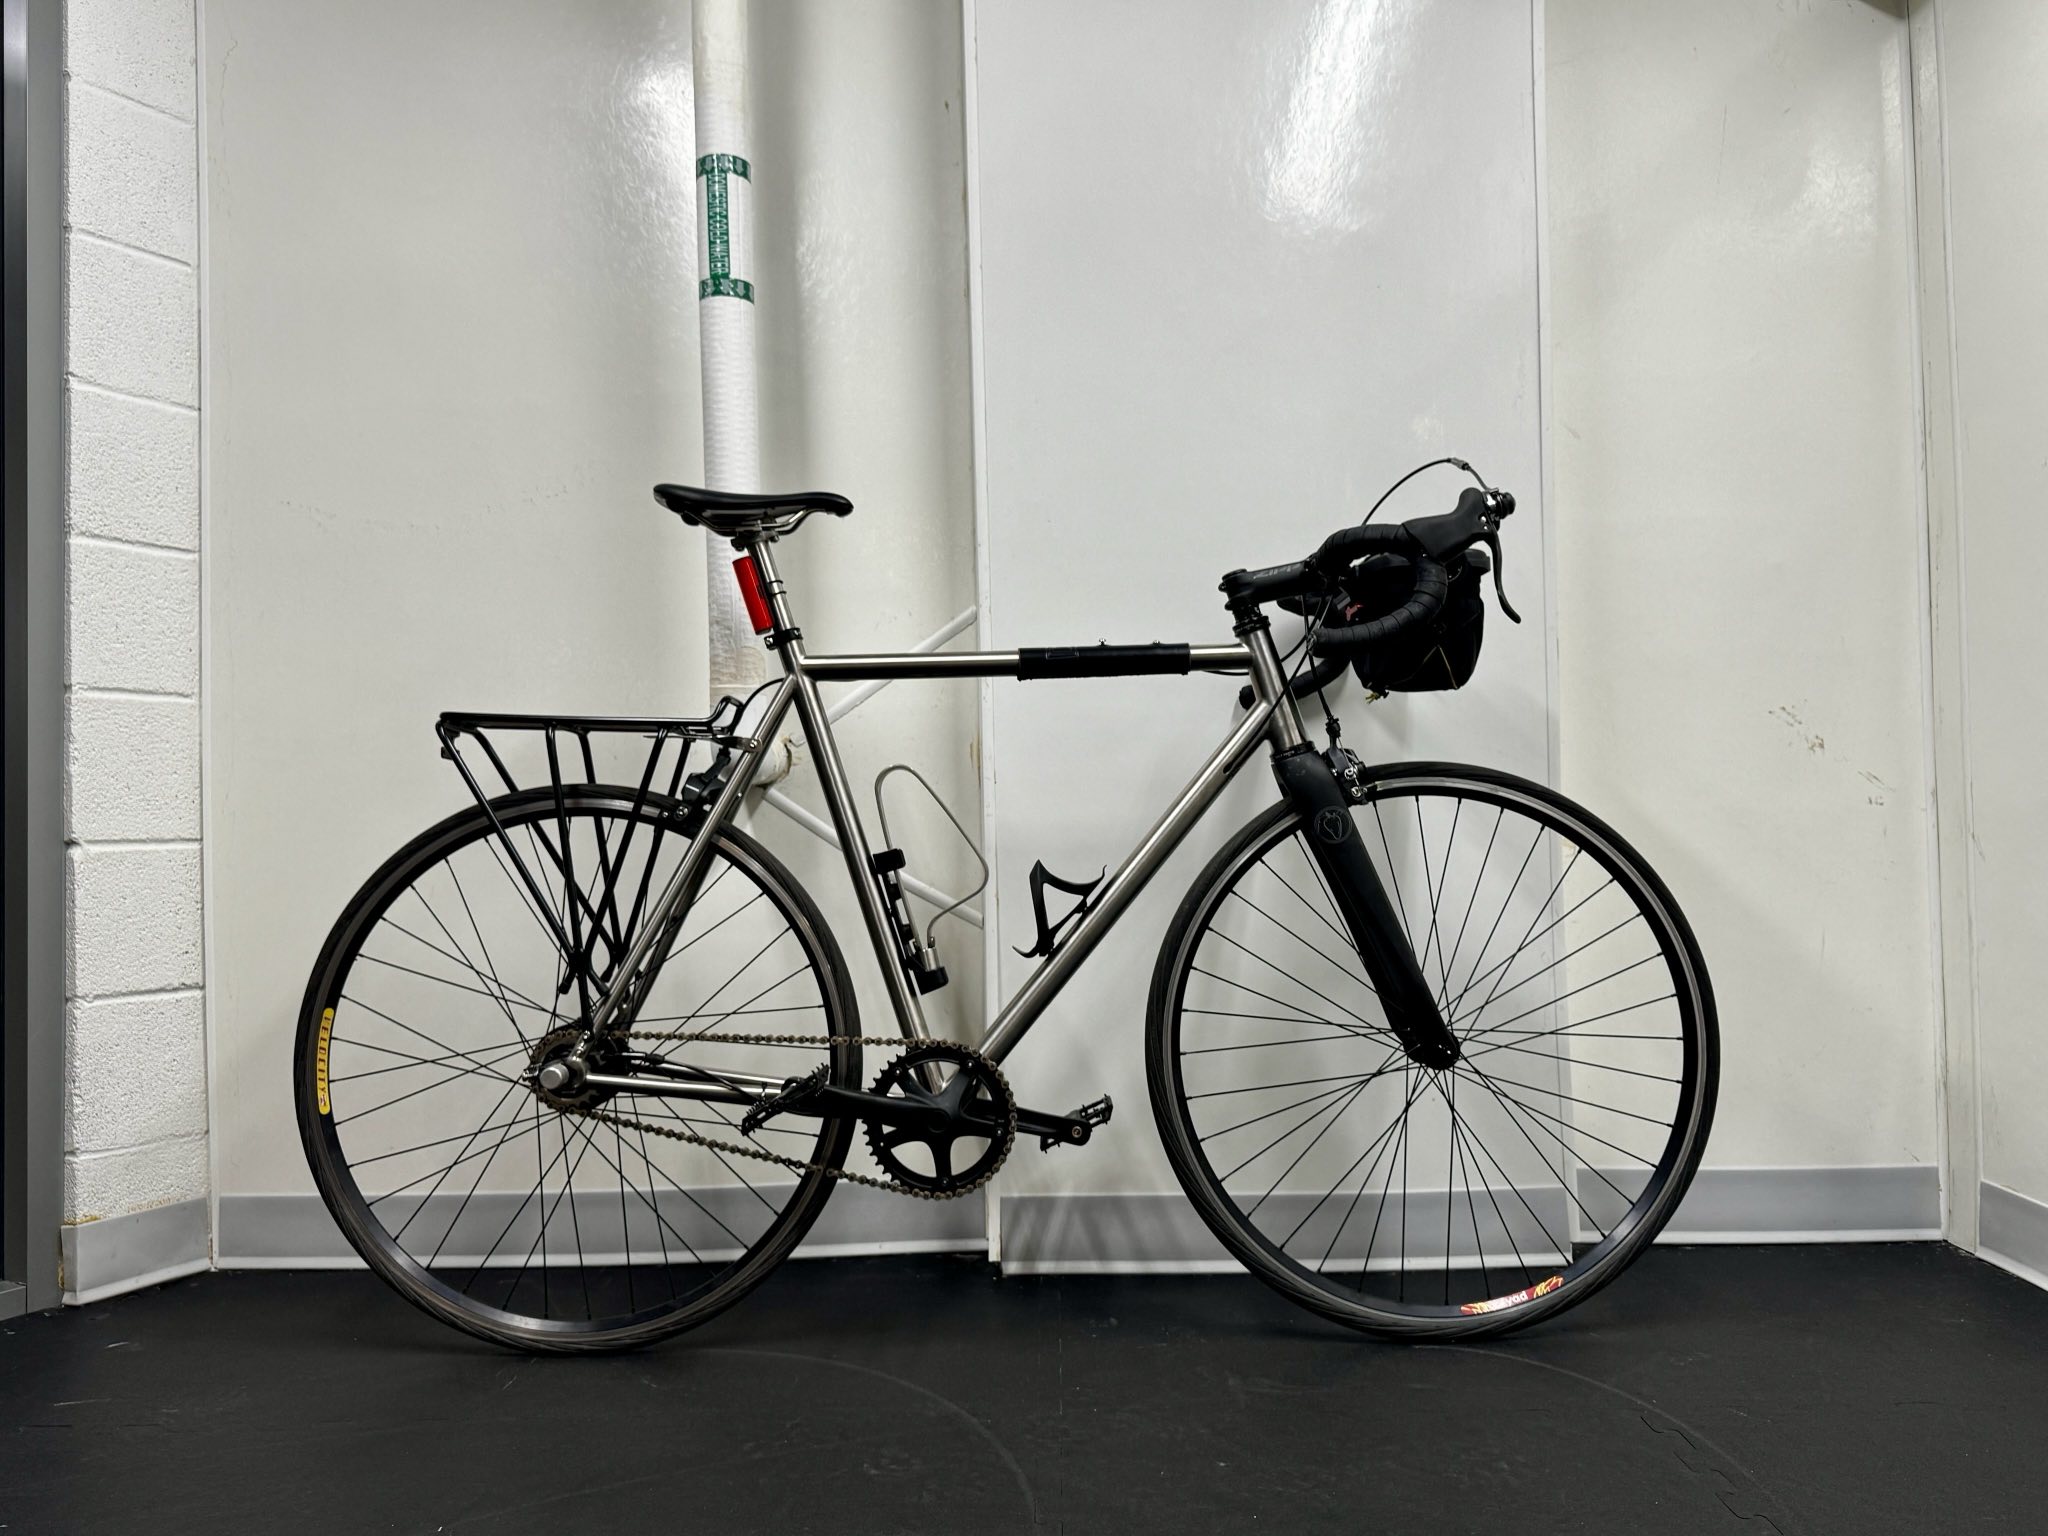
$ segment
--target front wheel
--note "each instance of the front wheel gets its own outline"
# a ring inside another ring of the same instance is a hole
[[[1288,805],[1264,812],[1214,858],[1184,900],[1162,947],[1149,1003],[1148,1074],[1155,1113],[1176,1174],[1209,1227],[1252,1272],[1310,1310],[1353,1327],[1404,1338],[1468,1337],[1523,1326],[1576,1304],[1616,1276],[1663,1228],[1696,1170],[1711,1124],[1719,1065],[1715,1012],[1706,969],[1685,920],[1664,884],[1625,840],[1560,794],[1510,775],[1468,766],[1424,763],[1375,768],[1353,815],[1461,1053],[1445,1071],[1415,1064],[1394,1037]]]

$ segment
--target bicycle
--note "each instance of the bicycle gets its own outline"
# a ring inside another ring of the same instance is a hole
[[[1281,795],[1207,862],[1167,927],[1147,1001],[1147,1071],[1153,1113],[1181,1187],[1228,1252],[1290,1299],[1335,1322],[1398,1339],[1468,1338],[1551,1318],[1609,1283],[1662,1229],[1696,1170],[1712,1120],[1719,1057],[1711,986],[1693,934],[1663,882],[1618,834],[1553,790],[1498,771],[1442,762],[1366,765],[1345,749],[1325,701],[1326,747],[1312,741],[1299,704],[1351,666],[1374,692],[1458,686],[1477,662],[1487,570],[1506,615],[1499,531],[1515,500],[1474,474],[1452,513],[1338,530],[1308,559],[1225,576],[1233,642],[858,655],[809,652],[774,550],[813,515],[851,513],[835,494],[739,495],[657,486],[663,507],[733,543],[745,605],[782,675],[700,718],[444,714],[436,731],[475,800],[387,860],[342,913],[314,966],[298,1025],[294,1089],[303,1142],[325,1204],[367,1265],[427,1313],[483,1338],[529,1350],[578,1352],[642,1345],[705,1321],[742,1297],[795,1248],[841,1181],[937,1200],[981,1189],[1024,1137],[1048,1151],[1086,1145],[1114,1112],[1107,1098],[1063,1114],[1019,1106],[1001,1064],[1232,778],[1266,746]],[[920,1001],[946,974],[909,915],[900,849],[872,849],[819,693],[820,683],[945,677],[1052,678],[1242,673],[1241,717],[1120,866],[1091,882],[1031,871],[1038,963],[975,1047],[930,1037]],[[804,733],[898,1031],[864,1036],[841,950],[808,892],[733,817],[792,709]],[[638,773],[604,781],[599,749],[645,751]],[[1283,657],[1267,607],[1300,615],[1303,639]],[[522,786],[508,758],[542,751],[548,778]],[[858,1131],[877,1171],[847,1166]],[[863,1055],[894,1052],[868,1083]],[[1048,886],[1072,902],[1049,917]]]

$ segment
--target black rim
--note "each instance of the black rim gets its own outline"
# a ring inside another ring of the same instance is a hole
[[[1414,1065],[1396,1043],[1290,816],[1279,816],[1220,870],[1182,931],[1171,994],[1166,1066],[1188,1154],[1240,1237],[1287,1273],[1341,1307],[1425,1322],[1485,1323],[1596,1283],[1659,1227],[1691,1174],[1711,1106],[1711,1063],[1703,1059],[1704,982],[1670,901],[1612,835],[1531,789],[1421,772],[1381,779],[1353,813],[1463,1054],[1448,1072]]]
[[[531,1064],[572,1038],[578,990],[561,986],[568,969],[481,811],[450,819],[374,878],[340,924],[309,996],[298,1052],[301,1117],[323,1195],[361,1253],[403,1288],[489,1331],[571,1338],[630,1332],[730,1301],[794,1242],[819,1206],[830,1180],[562,1111],[522,1080]],[[822,925],[789,896],[786,877],[744,839],[722,834],[637,1027],[649,1030],[820,1036],[853,1034]],[[551,790],[496,803],[508,835],[524,841],[563,927],[572,898],[613,928],[622,951],[687,844],[664,824],[666,805],[635,806],[632,791],[575,791],[563,820]],[[858,1083],[858,1047],[733,1045],[687,1040],[631,1040],[630,1049],[723,1072],[798,1076],[826,1063],[835,1082]],[[622,1094],[596,1107],[637,1121],[745,1144],[734,1105]],[[798,1121],[761,1128],[753,1144],[814,1165],[838,1166],[852,1134],[850,1121]],[[545,842],[567,826],[571,858],[552,859]],[[320,1103],[323,1031],[327,1104]]]

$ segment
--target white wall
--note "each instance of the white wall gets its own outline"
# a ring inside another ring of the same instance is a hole
[[[67,824],[70,882],[64,1287],[72,1300],[203,1265],[207,1259],[207,1113],[201,941],[198,205],[194,12],[190,0],[71,0],[66,12],[66,311],[69,549]]]
[[[1516,5],[1206,4],[1161,27],[1159,9],[981,0],[975,5],[988,549],[994,641],[1006,645],[1230,638],[1217,580],[1228,569],[1302,557],[1415,463],[1451,452],[1468,456],[1521,499],[1506,539],[1512,594],[1531,624],[1492,623],[1486,658],[1471,689],[1362,709],[1355,689],[1339,694],[1351,744],[1371,758],[1466,757],[1543,779],[1549,755],[1531,9]],[[1119,1118],[1084,1151],[1018,1154],[1002,1174],[1005,1263],[1160,1260],[1185,1253],[1188,1216],[1148,1115],[1142,1058],[1147,984],[1167,919],[1210,852],[1276,797],[1262,753],[1059,998],[1008,1067],[1023,1101],[1056,1111],[1111,1092]],[[1119,862],[1231,726],[1240,678],[994,684],[995,835],[1005,991],[1023,980],[1034,929],[1026,879],[1035,858],[1071,879]],[[1171,1195],[1121,1203],[1121,1224],[1065,1220],[1052,1207],[1061,1196],[1108,1192]],[[1444,471],[1405,492],[1394,516],[1447,510],[1464,481]]]
[[[854,6],[827,0],[752,6],[756,161],[766,169],[755,181],[764,485],[831,488],[855,501],[851,519],[815,519],[779,553],[813,652],[910,648],[976,604],[960,39],[956,8],[912,0]],[[979,835],[978,690],[973,682],[895,683],[841,721],[835,732],[863,807],[876,772],[903,759],[922,770],[971,832]],[[839,857],[772,812],[756,812],[751,824],[803,874],[847,951],[857,977],[863,1025],[872,1035],[896,1030]],[[917,874],[950,894],[970,890],[979,872],[944,818],[900,775],[890,783],[891,826]],[[941,927],[939,947],[953,984],[924,1000],[933,1030],[960,1039],[980,1036],[982,943],[979,931],[952,920]],[[802,764],[782,788],[822,816],[814,772]],[[826,688],[828,704],[849,690]]]
[[[460,794],[427,733],[444,706],[691,708],[701,689],[700,548],[650,507],[645,486],[697,467],[687,10],[664,0],[590,6],[207,3],[204,93],[209,150],[209,810],[221,1185],[229,1196],[306,1189],[283,1080],[293,1006],[321,932],[365,871]],[[1915,586],[1918,545],[1899,17],[1862,0],[1647,8],[1626,0],[1546,0],[1563,787],[1611,817],[1672,878],[1720,985],[1727,1068],[1710,1165],[1929,1170],[1936,1136],[1926,817]],[[77,685],[72,819],[79,963],[104,965],[75,1016],[72,1214],[110,1215],[205,1193],[203,1097],[188,1078],[131,1072],[139,1037],[175,1050],[196,1000],[197,878],[190,852],[190,595],[163,575],[196,564],[196,438],[176,156],[190,134],[189,4],[71,0],[73,106],[101,85],[139,105],[127,127],[109,102],[72,179],[72,390],[74,662],[113,659]],[[756,7],[766,483],[816,482],[854,495],[854,520],[804,534],[789,563],[819,647],[911,642],[971,602],[959,49],[952,6],[814,4]],[[1963,484],[1973,548],[1984,635],[2020,634],[2028,421],[2006,325],[2025,308],[2026,219],[1998,147],[2016,133],[2038,22],[2015,2],[1948,19],[1970,102],[1955,120],[1958,375],[1968,425]],[[1105,354],[1087,388],[1125,384],[1093,421],[1128,435],[1132,483],[1111,495],[1085,421],[1062,433],[1075,507],[1111,509],[1271,487],[1284,465],[1214,444],[1166,454],[1148,372]],[[910,754],[974,821],[973,698],[954,686],[896,685],[845,727],[856,776]],[[1988,854],[1979,888],[2003,903],[1981,929],[1992,1094],[2032,1073],[2024,855]],[[1988,847],[2026,849],[2027,709],[1971,717]],[[1174,546],[1104,632],[1117,639],[1196,632],[1153,601],[1204,600],[1220,557]],[[1987,1107],[1986,1176],[2048,1195],[2024,1119]],[[1064,1002],[1034,1052],[1059,1055],[1059,1030],[1123,1040],[1120,1083],[1135,1064],[1140,987],[1125,1018]],[[853,947],[860,933],[827,850],[765,817]],[[955,931],[942,1028],[979,1017],[975,936]],[[1123,1084],[1124,1136],[1096,1149],[1132,1156],[1137,1185],[1162,1188],[1139,1095]],[[1430,699],[1397,716],[1389,754],[1440,744],[1456,716]],[[1184,726],[1195,754],[1226,716],[1223,685],[1188,682]],[[1972,639],[1973,687],[2003,702],[2029,679],[1985,668],[2025,647]],[[1232,61],[1284,119],[1287,53],[1277,46]],[[1279,34],[1378,12],[1331,2],[1240,21]],[[1104,1085],[1088,1072],[1040,1077],[1019,1057],[1019,1089],[1055,1106]],[[1114,143],[1158,132],[1130,95],[1101,91]],[[1363,465],[1319,498],[1348,508],[1395,465]],[[1184,346],[1199,296],[1182,295],[1148,346]],[[1247,159],[1207,191],[1248,200],[1272,165]],[[1095,683],[1091,712],[1148,709],[1154,693]],[[1175,364],[1188,389],[1238,360],[1204,353]],[[1244,118],[1172,101],[1198,135]],[[1127,843],[1081,819],[1072,853]],[[1167,778],[1188,764],[1145,739],[1135,748]],[[957,887],[967,865],[931,854],[931,877]],[[1497,626],[1488,665],[1533,632]],[[912,848],[943,849],[942,823],[922,818]],[[859,957],[868,1025],[887,1015]],[[1895,1186],[1916,1221],[1928,1181]],[[993,465],[992,502],[1019,488]]]
[[[287,1068],[298,996],[324,932],[360,881],[400,842],[465,800],[430,731],[443,708],[688,712],[704,702],[703,541],[652,504],[653,482],[697,479],[700,455],[689,8],[673,0],[578,6],[543,0],[433,5],[210,0],[207,17],[213,687],[209,705],[222,1259],[294,1256],[260,1196],[311,1197],[291,1113]],[[942,10],[907,3],[858,8],[755,6],[756,273],[763,373],[764,485],[823,484],[856,499],[852,521],[804,531],[786,562],[816,648],[915,642],[972,601],[957,36]],[[933,770],[973,825],[972,695],[947,703],[898,685],[848,721],[843,742],[860,778],[903,754]],[[836,854],[768,812],[755,823],[821,895],[850,952],[860,936]],[[977,1016],[977,938],[950,949],[956,1013]],[[868,1024],[888,1027],[878,988],[856,951]]]
[[[1887,1168],[1888,1227],[1935,1228],[1936,1055],[1919,582],[1921,555],[1902,20],[1890,7],[1853,0],[1645,6],[1620,0],[1547,0],[1547,95],[1562,787],[1615,822],[1668,878],[1695,926],[1717,988],[1724,1049],[1720,1105],[1708,1167]]]
[[[1951,1028],[1974,1032],[1977,1060],[1951,1083],[1953,1112],[1981,1123],[1982,1243],[1989,1254],[2048,1274],[2048,1039],[2041,1022],[2048,961],[2040,938],[2048,907],[2041,860],[2048,824],[2039,778],[2048,754],[2048,694],[2039,669],[2041,572],[2048,563],[2048,533],[2040,511],[2048,496],[2048,396],[2040,361],[2048,352],[2048,302],[2036,254],[2048,240],[2048,199],[2040,175],[2048,156],[2048,109],[2039,86],[2048,75],[2048,11],[2028,0],[1975,0],[1927,6],[1917,33],[1938,73],[1933,128],[1945,150],[1945,188],[1936,184],[1923,212],[1946,246],[1952,353],[1933,362],[1953,369],[1954,511],[1953,577],[1961,603],[1960,727],[1968,780],[1955,790],[1966,812],[1970,900],[1950,921],[1970,926],[1974,1019],[1951,1019]]]

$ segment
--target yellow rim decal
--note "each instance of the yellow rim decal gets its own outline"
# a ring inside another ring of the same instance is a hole
[[[1562,1275],[1553,1275],[1533,1286],[1506,1296],[1479,1302],[1463,1304],[1459,1310],[1468,1315],[1480,1315],[1515,1307],[1539,1298],[1557,1290],[1563,1283]]]
[[[323,1011],[316,1052],[316,1083],[318,1108],[321,1115],[332,1115],[329,1091],[329,1051],[335,1011],[330,1007]]]

